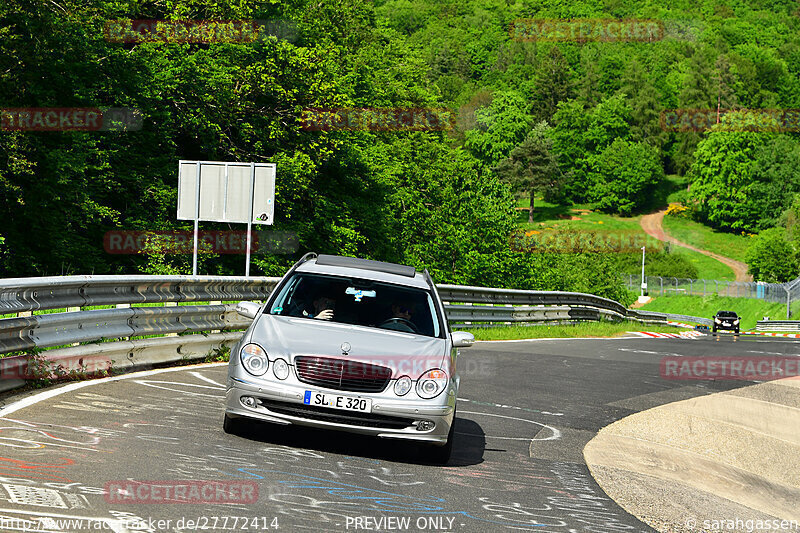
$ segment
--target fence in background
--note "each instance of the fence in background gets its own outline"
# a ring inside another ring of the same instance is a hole
[[[647,287],[646,291],[650,296],[661,295],[673,295],[677,294],[705,296],[712,295],[760,299],[767,301],[785,303],[787,298],[787,284],[779,284],[756,282],[743,282],[651,276],[646,276]],[[641,277],[633,274],[624,274],[623,279],[628,289],[638,292],[640,289]]]
[[[706,296],[710,295],[759,299],[770,302],[786,304],[786,319],[791,318],[791,303],[800,299],[800,277],[786,283],[744,282],[651,276],[645,276],[647,285],[646,294],[653,296],[658,295],[689,295]],[[623,274],[622,278],[628,289],[637,292],[641,291],[641,276],[630,274]]]

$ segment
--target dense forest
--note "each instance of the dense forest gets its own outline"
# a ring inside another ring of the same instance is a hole
[[[602,211],[627,215],[655,208],[669,175],[688,185],[682,199],[693,218],[726,231],[764,231],[793,250],[793,203],[800,190],[800,127],[780,117],[768,127],[740,126],[750,109],[800,109],[800,8],[796,2],[710,0],[695,2],[621,2],[375,0],[205,1],[193,0],[4,0],[0,7],[0,106],[4,108],[133,108],[141,112],[141,128],[128,131],[0,131],[0,276],[20,276],[101,273],[189,273],[192,256],[163,254],[113,255],[103,250],[104,235],[111,230],[159,231],[192,228],[176,218],[178,159],[272,162],[278,164],[275,230],[296,232],[300,248],[295,254],[256,254],[253,273],[278,275],[305,250],[355,255],[428,267],[438,282],[588,291],[627,300],[619,282],[620,253],[527,253],[508,246],[516,225],[515,202],[520,195],[565,204],[590,202]],[[245,42],[123,41],[108,38],[108,22],[124,20],[269,20],[274,34]],[[304,110],[335,108],[453,109],[452,127],[425,131],[315,130],[303,127]],[[651,40],[539,39],[512,31],[520,19],[636,19],[657,21],[664,32]],[[202,255],[200,273],[243,274],[242,256]],[[676,108],[718,111],[708,128],[669,127]],[[243,229],[205,222],[203,229]]]

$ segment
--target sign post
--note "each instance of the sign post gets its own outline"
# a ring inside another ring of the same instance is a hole
[[[250,208],[249,211],[247,225],[247,238],[246,259],[245,276],[249,278],[252,235],[253,204],[254,202],[252,201],[248,203]],[[251,198],[254,198],[255,194],[255,168],[254,163],[250,163],[250,185],[249,189],[251,194]]]
[[[271,163],[196,161],[180,160],[179,165],[179,182],[177,216],[178,220],[194,220],[194,228],[193,275],[197,275],[197,257],[199,242],[199,221],[209,221],[247,224],[247,241],[245,275],[249,276],[252,241],[252,223],[273,225],[274,211],[276,165]]]

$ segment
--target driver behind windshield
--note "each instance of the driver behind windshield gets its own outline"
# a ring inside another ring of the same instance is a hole
[[[379,327],[392,330],[413,333],[417,333],[417,328],[411,319],[414,312],[413,305],[407,302],[401,301],[397,301],[391,305],[391,316],[384,321]]]
[[[410,321],[413,312],[412,308],[413,307],[406,303],[396,303],[391,306],[392,312],[392,318],[401,318]]]

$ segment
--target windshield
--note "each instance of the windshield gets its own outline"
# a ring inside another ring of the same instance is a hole
[[[718,317],[724,317],[735,318],[738,316],[736,312],[730,311],[719,311],[717,314]]]
[[[421,289],[362,279],[296,273],[289,279],[271,305],[265,312],[272,315],[287,316],[320,320],[412,333],[433,337],[441,337],[441,324],[430,292]]]

